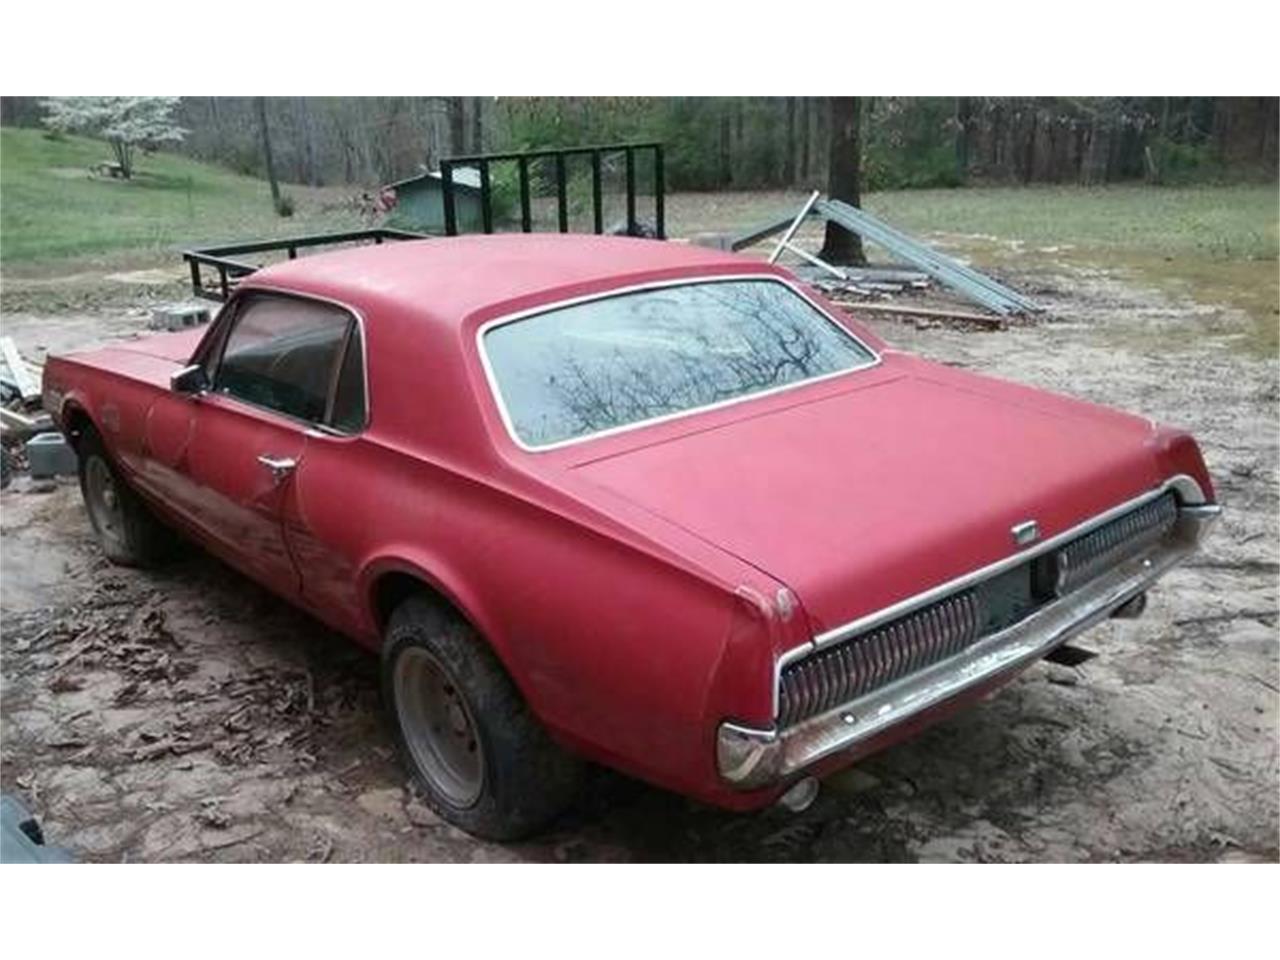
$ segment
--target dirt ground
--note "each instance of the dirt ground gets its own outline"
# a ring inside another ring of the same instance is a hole
[[[800,816],[774,809],[750,816],[724,814],[604,771],[595,772],[579,803],[552,831],[531,843],[482,843],[441,822],[419,801],[398,764],[380,713],[374,660],[214,560],[195,552],[157,573],[114,569],[96,551],[74,481],[41,493],[22,477],[0,496],[0,545],[3,549],[0,785],[42,816],[47,834],[88,861],[1166,861],[1277,860],[1280,850],[1277,708],[1280,688],[1277,606],[1280,542],[1277,463],[1280,363],[1246,348],[1251,321],[1231,308],[1174,299],[1095,269],[1047,258],[1004,275],[1051,307],[1045,319],[996,333],[879,318],[869,322],[892,343],[938,359],[1120,407],[1190,428],[1201,442],[1226,510],[1203,553],[1157,586],[1144,619],[1104,624],[1077,642],[1100,655],[1075,668],[1039,663],[991,700],[828,781],[817,803]],[[91,310],[7,312],[4,329],[26,350],[63,349],[144,328],[149,294],[137,277],[127,297]]]

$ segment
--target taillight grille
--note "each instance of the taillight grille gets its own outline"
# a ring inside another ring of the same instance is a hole
[[[1166,494],[1078,538],[1059,551],[1057,560],[1059,569],[1058,593],[1066,593],[1165,537],[1177,520],[1177,503],[1173,493]]]
[[[1052,553],[1042,555],[873,629],[820,650],[782,669],[778,694],[778,722],[783,728],[827,712],[883,686],[960,653],[984,637],[1008,628],[1046,603],[1073,590],[1121,562],[1135,556],[1167,536],[1178,519],[1177,499],[1171,491],[1077,538]],[[1033,569],[1036,564],[1048,564],[1048,571]]]
[[[820,714],[861,695],[964,650],[978,638],[985,618],[977,591],[969,589],[787,667],[783,672],[778,715],[783,726]]]

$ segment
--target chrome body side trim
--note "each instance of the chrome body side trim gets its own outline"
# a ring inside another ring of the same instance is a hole
[[[545,452],[618,434],[762,398],[873,368],[883,363],[882,355],[856,335],[854,331],[835,317],[795,282],[772,273],[745,272],[740,274],[696,275],[626,286],[554,302],[489,320],[480,325],[475,334],[476,348],[490,393],[509,438],[520,450],[532,453]],[[854,367],[724,400],[545,444],[533,445],[526,443],[518,435],[484,345],[484,335],[494,328],[567,307],[628,294],[676,286],[687,286],[744,280],[773,282],[788,288],[798,295],[824,319],[873,357],[870,362]]]
[[[785,779],[835,753],[870,744],[899,724],[988,680],[1012,675],[1067,640],[1110,616],[1114,611],[1148,589],[1164,573],[1193,553],[1222,508],[1201,502],[1182,506],[1172,532],[1162,541],[1111,568],[1064,597],[1043,606],[1019,622],[981,640],[962,652],[785,730],[757,729],[731,723],[721,724],[717,739],[717,761],[721,776],[736,787],[750,789]],[[1157,492],[1176,486],[1180,478],[1174,478]]]

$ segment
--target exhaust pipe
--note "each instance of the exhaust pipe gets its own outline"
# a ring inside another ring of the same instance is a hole
[[[805,777],[794,784],[778,799],[777,804],[794,813],[799,813],[809,808],[817,798],[819,791],[819,781],[813,777]]]
[[[1147,595],[1145,591],[1138,594],[1112,612],[1110,617],[1118,619],[1136,619],[1142,615],[1147,605]]]

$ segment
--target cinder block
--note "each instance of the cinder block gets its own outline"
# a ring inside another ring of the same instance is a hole
[[[78,462],[74,451],[61,433],[49,432],[36,435],[24,444],[31,476],[36,479],[48,478],[62,475],[73,476],[78,473]]]
[[[153,310],[149,326],[153,329],[176,331],[206,323],[210,320],[209,308],[199,304],[182,303],[164,305]]]
[[[693,245],[728,251],[732,250],[733,237],[729,234],[709,232],[695,233],[689,240]]]

